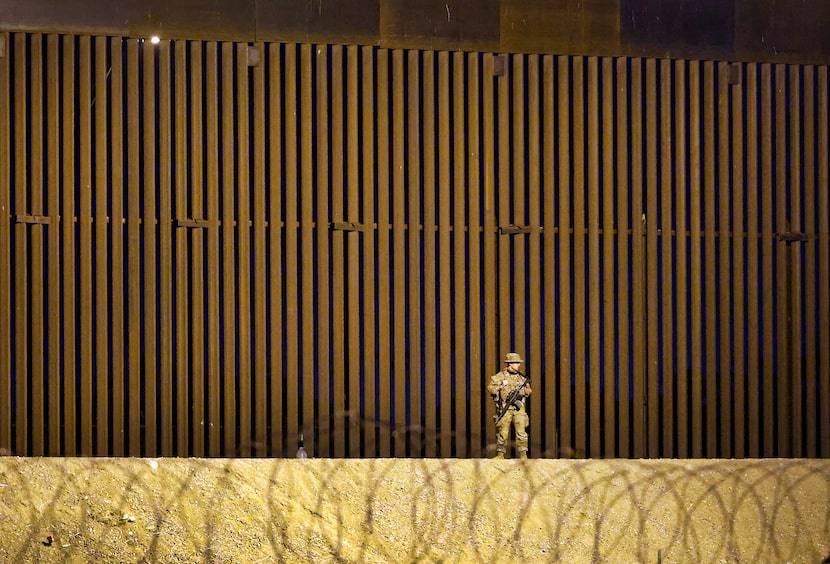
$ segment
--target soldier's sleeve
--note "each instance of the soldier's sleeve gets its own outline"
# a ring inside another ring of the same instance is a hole
[[[490,382],[487,388],[490,395],[495,398],[498,396],[500,383],[498,380],[500,373],[490,376]]]
[[[528,380],[525,385],[523,389],[523,395],[527,396],[531,395],[532,391],[530,384],[530,380]]]

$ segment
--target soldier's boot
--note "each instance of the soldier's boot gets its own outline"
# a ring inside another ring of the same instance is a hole
[[[528,459],[527,452],[527,450],[519,450],[519,459]]]
[[[498,451],[494,457],[494,459],[504,459],[504,452]]]

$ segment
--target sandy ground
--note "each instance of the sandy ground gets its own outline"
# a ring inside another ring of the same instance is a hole
[[[596,460],[587,460],[307,459],[141,459],[0,457],[0,562],[557,562],[821,562],[830,552],[830,461],[826,460]]]

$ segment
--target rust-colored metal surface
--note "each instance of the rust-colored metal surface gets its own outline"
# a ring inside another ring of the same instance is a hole
[[[255,5],[255,31],[257,39],[263,41],[286,41],[332,43],[352,43],[375,44],[380,36],[381,8],[381,0],[337,0],[333,1],[321,0],[256,0]]]
[[[500,4],[500,51],[510,51],[573,54],[612,54],[620,52],[621,44],[620,22],[623,14],[619,0],[560,0],[552,3],[542,0],[503,0]]]
[[[697,58],[715,58],[732,59],[736,50],[735,36],[736,18],[736,2],[723,2],[719,0],[680,0],[670,3],[657,0],[621,0],[620,13],[620,46],[622,51],[634,55],[662,57],[675,52],[684,57],[695,52]]]
[[[20,32],[4,34],[0,70],[0,160],[8,165],[0,170],[0,283],[0,407],[0,450],[24,455],[283,456],[295,453],[299,434],[312,457],[477,457],[490,455],[493,406],[483,387],[509,350],[523,354],[531,381],[531,455],[602,457],[828,457],[828,323],[828,72],[823,66],[559,55],[469,53],[356,46],[198,41],[161,41]]]
[[[497,0],[421,0],[414,2],[403,0],[380,0],[379,10],[380,26],[378,39],[381,46],[392,48],[399,47],[411,47],[414,41],[426,49],[494,51],[500,50],[500,14],[501,2]]]
[[[4,327],[11,327],[11,254],[11,185],[12,139],[7,133],[0,137],[0,323]],[[12,445],[13,427],[11,385],[12,367],[10,354],[0,354],[0,444]],[[11,122],[10,87],[10,72],[13,67],[7,55],[10,35],[6,33],[0,33],[0,94],[0,130],[9,131]],[[11,331],[3,330],[0,334],[0,350],[10,351],[12,346]]]
[[[735,5],[735,59],[742,60],[777,61],[785,62],[812,61],[826,63],[830,49],[830,35],[826,32],[830,24],[830,4],[821,0],[792,0],[783,2],[772,0],[738,0]]]
[[[68,2],[57,0],[38,0],[31,2],[19,2],[12,0],[4,0],[0,5],[0,25],[4,29],[39,31],[126,35],[131,17],[130,1],[126,0],[111,1],[107,0],[76,0]]]
[[[112,23],[126,30],[125,34],[135,37],[149,37],[153,35],[159,35],[166,38],[228,40],[250,42],[256,40],[258,23],[256,9],[258,2],[254,0],[214,0],[210,2],[153,0],[142,1],[130,0],[121,0],[109,4],[117,7],[116,17]],[[83,13],[86,9],[85,0],[80,0],[77,10]]]
[[[4,0],[0,2],[0,28],[6,30],[119,35],[139,38],[157,35],[165,38],[247,42],[264,41],[358,44],[395,48],[617,56],[639,56],[821,64],[830,61],[830,5],[820,0],[755,1],[683,0],[672,2],[653,0],[423,0],[414,1],[397,0],[221,0],[207,3],[178,0],[116,0],[108,3],[101,0],[33,0],[26,2]]]

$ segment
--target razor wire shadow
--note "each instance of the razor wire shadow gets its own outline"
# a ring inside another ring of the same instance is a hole
[[[496,452],[496,442],[485,442],[483,433],[465,432],[463,439],[466,444],[478,446],[468,448],[470,456],[465,452],[459,454],[457,446],[459,434],[454,431],[444,432],[419,424],[397,425],[390,421],[362,418],[353,410],[342,410],[332,414],[328,425],[322,428],[315,424],[305,427],[302,434],[309,436],[310,432],[314,434],[315,444],[346,445],[342,450],[346,458],[378,458],[376,446],[370,443],[369,448],[363,441],[349,448],[348,434],[360,433],[364,436],[378,434],[372,443],[377,443],[384,440],[392,445],[391,452],[399,451],[405,453],[405,458],[441,458],[440,454],[446,445],[453,454],[449,458],[469,458],[492,457]],[[567,446],[557,446],[553,448],[544,448],[541,442],[534,441],[531,433],[529,440],[531,458],[582,458],[586,456],[586,452]],[[297,437],[290,437],[280,455],[284,457],[292,457],[294,453],[290,445],[296,444]],[[508,453],[516,451],[516,442],[512,436],[508,441]],[[262,449],[264,441],[258,441],[257,446]],[[315,454],[320,455],[320,448]]]
[[[460,562],[653,561],[740,562],[777,561],[822,562],[830,550],[830,462],[819,460],[510,460],[427,458],[305,459],[78,459],[1,457],[0,466],[0,561],[64,561],[68,560],[191,561]],[[420,445],[436,436],[421,429],[401,429]],[[25,517],[19,524],[12,523],[14,515]]]

